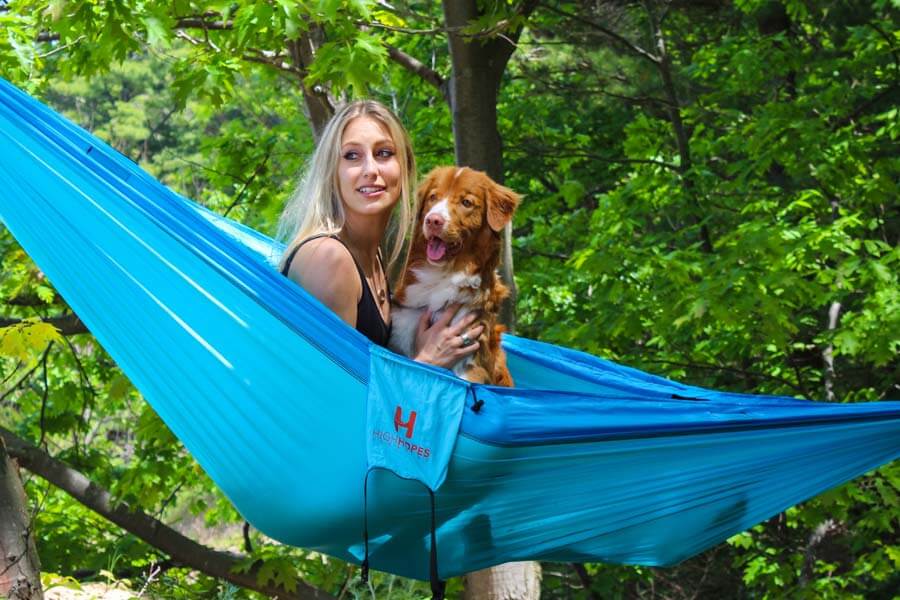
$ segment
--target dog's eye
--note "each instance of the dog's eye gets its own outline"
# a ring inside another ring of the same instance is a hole
[[[461,202],[463,206],[467,208],[472,208],[473,204],[472,200],[468,198],[463,198]]]
[[[432,192],[428,197],[429,201],[432,202],[436,201],[437,198],[435,193]]]

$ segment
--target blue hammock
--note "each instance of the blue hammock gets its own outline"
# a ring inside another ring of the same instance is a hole
[[[265,236],[216,215],[173,193],[110,147],[0,79],[0,218],[176,435],[246,519],[272,538],[358,563],[364,557],[363,514],[367,515],[370,563],[375,569],[427,580],[433,516],[427,482],[433,493],[439,575],[448,577],[512,560],[592,561],[670,566],[791,506],[900,456],[900,402],[837,404],[719,392],[680,384],[571,350],[511,336],[503,339],[517,389],[473,385],[377,348],[272,268],[282,248]],[[364,480],[371,467],[381,465],[378,450],[403,454],[405,462],[370,471],[364,502]],[[434,428],[435,437],[408,438],[414,427]],[[428,413],[430,401],[449,407],[446,414]],[[434,459],[425,473],[411,473],[426,459]],[[420,402],[416,419],[406,401]]]

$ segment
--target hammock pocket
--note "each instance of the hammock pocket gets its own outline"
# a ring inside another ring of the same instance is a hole
[[[508,335],[503,341],[517,389],[473,385],[375,347],[273,268],[282,247],[257,232],[216,215],[173,193],[110,147],[0,79],[0,218],[87,326],[203,468],[251,523],[272,538],[359,563],[365,554],[363,530],[367,521],[371,567],[405,576],[428,579],[433,489],[439,575],[447,577],[512,560],[596,561],[650,565],[675,564],[795,504],[900,456],[900,402],[830,404],[779,397],[732,394],[684,385],[570,350]]]

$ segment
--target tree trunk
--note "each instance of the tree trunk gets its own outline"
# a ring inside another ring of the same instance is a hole
[[[464,600],[517,600],[536,599],[540,598],[541,589],[540,585],[541,575],[541,569],[539,563],[532,561],[528,562],[513,562],[471,573],[465,576],[465,585]]]
[[[449,37],[452,71],[448,91],[453,127],[456,163],[484,171],[498,182],[503,183],[502,141],[497,124],[497,103],[501,80],[521,30],[506,35],[489,38],[462,35],[460,29],[480,16],[477,0],[443,0],[445,24],[450,31]],[[540,598],[540,565],[536,562],[519,562],[506,564],[469,574],[465,578],[465,600],[535,600]],[[512,332],[515,328],[515,305],[517,294],[513,273],[511,238],[511,225],[504,229],[503,250],[501,260],[501,278],[510,290],[510,298],[505,302],[500,315],[501,322]],[[526,1],[519,9],[521,14],[526,15],[534,9],[536,2]]]
[[[447,94],[451,111],[457,164],[484,171],[499,183],[503,183],[502,141],[497,124],[496,109],[501,80],[520,33],[520,29],[510,35],[488,38],[463,35],[459,29],[481,16],[477,0],[443,0],[445,24],[450,31],[449,38],[452,72]],[[504,231],[500,270],[501,278],[510,291],[510,296],[501,309],[500,319],[510,332],[515,330],[515,310],[517,289],[514,281],[510,225]],[[529,1],[520,6],[521,14],[528,15],[537,4]]]
[[[322,85],[318,85],[311,87],[305,84],[301,77],[300,84],[307,109],[309,124],[317,144],[328,122],[334,114],[336,102]],[[324,41],[324,32],[320,26],[313,26],[310,31],[306,32],[297,40],[288,41],[287,46],[292,58],[293,63],[305,74],[314,61],[316,52]]]
[[[25,508],[27,502],[16,463],[7,456],[6,446],[0,437],[0,597],[12,600],[43,600],[43,595],[40,580],[40,564],[34,543],[28,514]]]
[[[499,182],[503,182],[502,143],[498,128],[496,107],[501,78],[512,51],[508,41],[497,38],[489,40],[463,36],[456,28],[463,27],[480,16],[476,0],[444,0],[443,5],[446,26],[454,32],[449,35],[449,44],[452,66],[449,94],[457,163],[482,170]]]
[[[661,78],[667,99],[667,109],[672,127],[679,155],[679,165],[678,169],[682,180],[682,186],[688,197],[697,208],[698,214],[694,220],[700,225],[701,243],[705,252],[712,253],[714,248],[709,228],[700,215],[704,214],[704,210],[697,195],[691,173],[692,165],[692,159],[690,149],[690,137],[681,114],[681,105],[674,82],[671,58],[668,52],[660,18],[655,0],[646,0],[645,5],[649,20],[651,32],[656,46],[657,58],[655,62]]]

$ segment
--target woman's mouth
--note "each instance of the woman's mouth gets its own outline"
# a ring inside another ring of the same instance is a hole
[[[364,196],[368,198],[376,197],[377,196],[384,192],[386,188],[383,186],[364,186],[356,189],[357,191]]]

